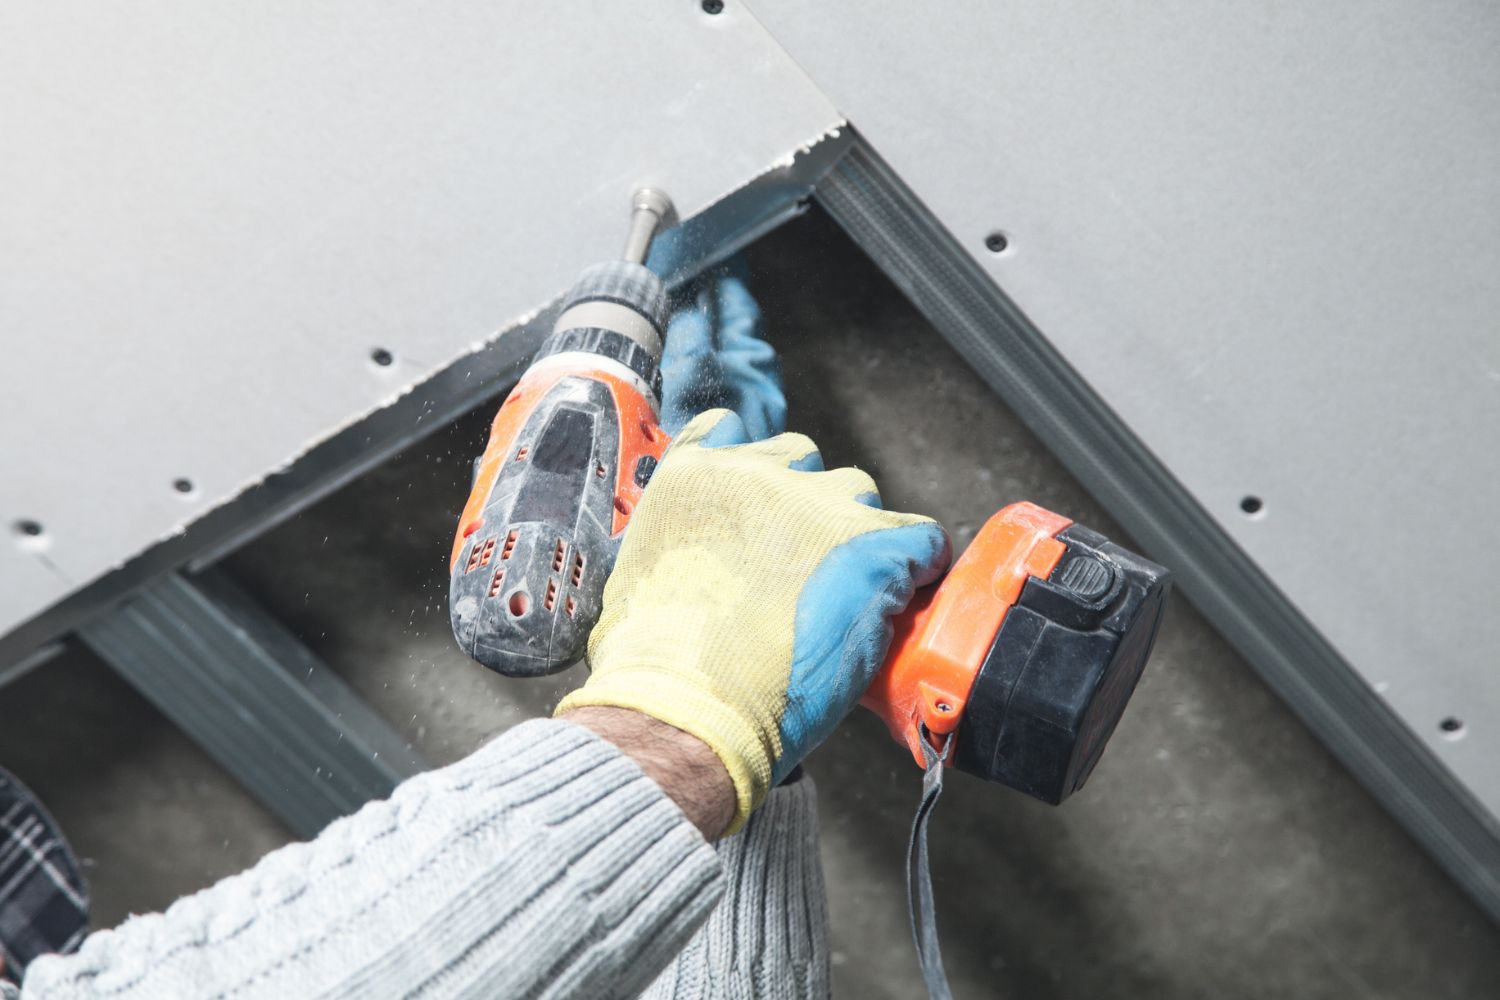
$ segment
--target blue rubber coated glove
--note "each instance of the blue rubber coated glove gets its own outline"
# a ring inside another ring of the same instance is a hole
[[[669,321],[662,362],[663,394],[661,425],[674,437],[695,415],[712,408],[729,408],[739,416],[751,440],[761,440],[784,431],[787,419],[779,362],[772,347],[761,336],[761,311],[745,285],[749,267],[739,254],[689,283],[673,297],[678,308]]]
[[[930,518],[882,510],[874,481],[857,468],[824,471],[821,456],[810,438],[786,433],[756,443],[738,415],[717,409],[693,419],[668,449],[633,515],[604,594],[603,612],[590,637],[588,657],[592,672],[585,685],[562,700],[559,713],[585,706],[614,706],[642,712],[698,737],[718,754],[736,787],[737,807],[731,833],[855,705],[882,664],[891,639],[891,617],[905,608],[916,588],[936,581],[948,564],[950,550],[945,531]]]

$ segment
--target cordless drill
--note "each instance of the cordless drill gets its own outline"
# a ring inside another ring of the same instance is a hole
[[[555,672],[578,660],[601,609],[602,591],[630,514],[670,439],[658,426],[661,384],[660,363],[667,301],[664,284],[644,263],[656,232],[674,216],[671,200],[647,187],[634,194],[630,229],[622,257],[584,269],[568,294],[552,331],[494,417],[487,447],[475,463],[473,482],[450,557],[450,615],[454,633],[462,649],[485,666],[511,676],[528,677]]]
[[[582,657],[628,519],[670,440],[659,426],[661,353],[666,297],[662,282],[643,265],[653,237],[673,211],[666,196],[648,189],[637,192],[624,258],[586,268],[569,294],[552,332],[497,413],[460,522],[450,561],[450,612],[455,635],[466,653],[509,676],[535,676],[560,670]],[[923,765],[922,743],[952,745],[952,766],[1056,804],[1083,784],[1103,751],[1146,663],[1171,586],[1167,571],[1068,519],[1025,502],[994,514],[942,581],[919,591],[895,624],[889,656],[862,700]]]

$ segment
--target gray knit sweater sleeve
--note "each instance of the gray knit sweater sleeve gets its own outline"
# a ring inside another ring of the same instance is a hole
[[[718,853],[727,878],[726,893],[706,923],[642,997],[646,1000],[826,1000],[831,991],[826,900],[819,856],[815,788],[806,776],[795,782],[775,789],[739,835],[718,842]]]
[[[661,789],[610,743],[563,721],[533,721],[514,728],[465,760],[407,781],[391,796],[327,827],[315,840],[274,851],[253,868],[176,903],[164,913],[132,918],[116,930],[94,933],[75,956],[39,958],[27,971],[22,993],[25,1000],[78,998],[507,997],[635,997],[679,953],[715,906],[725,880],[715,852]]]

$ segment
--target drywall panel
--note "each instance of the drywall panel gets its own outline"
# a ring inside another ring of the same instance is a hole
[[[0,544],[0,612],[0,622],[20,621],[39,607],[46,607],[66,595],[70,589],[65,577],[51,566],[46,556],[44,539],[35,540],[23,534],[16,534],[13,529],[9,529],[5,544]]]
[[[0,633],[182,527],[528,316],[561,292],[587,259],[619,251],[630,191],[643,182],[664,186],[691,217],[837,127],[837,113],[742,8],[711,16],[696,4],[499,3],[437,7],[331,1],[312,4],[166,0],[141,4],[25,0],[0,6],[0,333],[0,524],[41,523],[41,538],[10,533],[0,585]]]
[[[1500,673],[1493,666],[1500,638],[1491,554],[1500,544],[1500,205],[1500,12],[1478,0],[1246,5],[1223,2],[1112,6],[1081,3],[963,5],[937,17],[927,6],[854,4],[752,0],[753,10],[920,201],[1180,486],[1353,670],[1346,699],[1378,698],[1473,795],[1492,831],[1500,805]]]

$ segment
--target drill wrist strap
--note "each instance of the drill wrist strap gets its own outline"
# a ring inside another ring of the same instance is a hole
[[[949,734],[943,736],[941,750],[932,748],[930,731],[923,724],[920,729],[920,739],[924,760],[923,794],[914,818],[907,853],[907,890],[909,915],[920,967],[931,1000],[952,1000],[952,994],[943,965],[937,931],[928,844],[928,827],[931,814],[942,792],[945,765],[951,750],[953,736]]]

